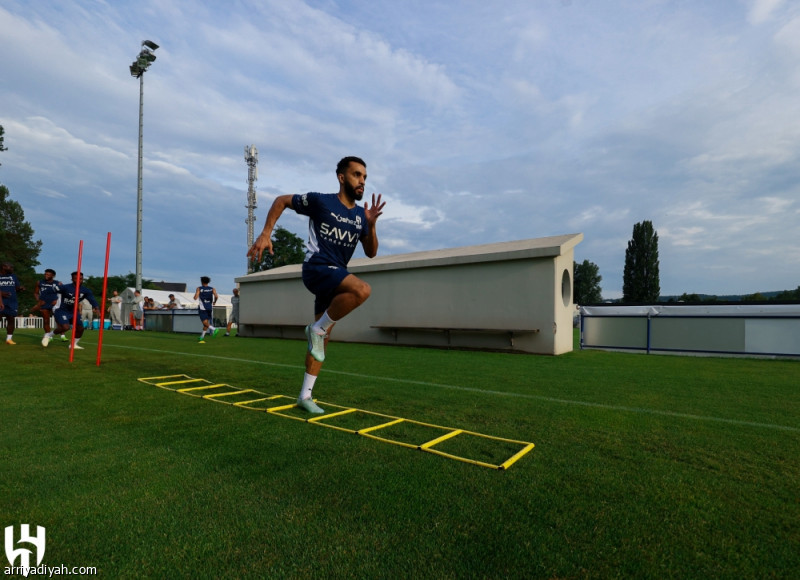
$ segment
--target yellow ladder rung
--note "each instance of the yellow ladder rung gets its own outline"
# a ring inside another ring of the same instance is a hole
[[[421,445],[419,449],[428,449],[441,442],[451,438],[464,432],[461,430],[455,430],[442,436],[427,442]]]
[[[230,386],[225,384],[213,384],[197,387],[191,387],[182,389],[178,389],[177,392],[182,393],[187,393],[191,391],[202,390]]]
[[[434,454],[468,464],[476,465],[498,470],[503,468],[501,466],[481,461],[459,456],[433,449],[421,449],[425,452]]]
[[[255,392],[251,389],[245,389],[247,390],[242,390],[229,392],[225,393],[221,393],[205,395],[203,398],[210,399],[243,394],[253,392]]]
[[[530,443],[521,450],[505,462],[500,465],[499,469],[506,469],[509,467],[524,455],[534,448],[534,443]]]
[[[316,422],[321,420],[343,415],[354,412],[358,410],[354,408],[349,408],[338,412],[331,413],[316,417],[308,419],[308,422]]]
[[[178,377],[189,378],[187,375],[177,374],[175,375],[170,375],[154,377],[150,377],[142,378],[138,379],[138,380],[143,382],[152,380],[163,379],[167,379],[174,378]]]
[[[189,379],[187,380],[175,381],[160,383],[156,383],[156,385],[161,387],[166,386],[178,384],[184,384],[196,382],[208,382],[204,379]]]
[[[234,405],[243,406],[254,403],[268,400],[272,400],[283,397],[281,395],[275,395],[262,398],[234,403]],[[256,390],[252,392],[257,392]]]
[[[399,418],[392,421],[382,424],[374,426],[359,430],[355,433],[362,434],[369,433],[369,432],[377,430],[391,426],[405,421],[403,418]]]
[[[271,413],[285,410],[293,408],[297,406],[296,403],[292,403],[292,404],[275,407],[267,408],[266,411]]]

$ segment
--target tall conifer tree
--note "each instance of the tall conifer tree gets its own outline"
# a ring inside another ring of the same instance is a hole
[[[657,302],[660,295],[658,236],[651,221],[644,221],[634,225],[632,238],[628,243],[626,252],[623,279],[623,302],[633,302],[638,303]]]

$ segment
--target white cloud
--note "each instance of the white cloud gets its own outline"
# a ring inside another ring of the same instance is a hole
[[[779,47],[789,50],[795,58],[800,54],[800,17],[795,17],[785,24],[775,35],[775,41]]]
[[[748,21],[755,25],[761,24],[770,19],[777,10],[784,4],[784,0],[753,0],[748,16]]]

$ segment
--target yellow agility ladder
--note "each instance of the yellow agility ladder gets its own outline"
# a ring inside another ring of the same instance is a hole
[[[157,377],[139,378],[140,382],[182,394],[283,417],[359,435],[383,442],[419,450],[466,463],[504,471],[535,447],[533,443],[491,436],[465,430],[445,427],[335,404],[317,401],[325,406],[338,410],[309,418],[307,414],[298,408],[294,398],[282,395],[269,395],[253,389],[241,389],[225,383],[216,383],[203,379],[181,374]]]

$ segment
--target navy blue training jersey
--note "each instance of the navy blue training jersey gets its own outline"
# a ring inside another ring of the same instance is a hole
[[[199,296],[200,308],[204,310],[209,311],[213,310],[214,296],[214,288],[209,286],[202,286],[198,288]]]
[[[4,294],[8,293],[8,296],[2,296],[2,301],[7,308],[15,309],[17,305],[17,290],[20,286],[19,280],[14,273],[4,275],[0,274],[0,291]]]
[[[58,310],[64,310],[69,312],[73,312],[75,304],[75,297],[76,289],[74,284],[71,283],[58,287],[58,291],[62,298]],[[88,300],[93,308],[99,308],[99,306],[95,299],[91,290],[86,287],[81,286],[79,289],[79,295],[78,302],[84,299]]]
[[[58,288],[61,284],[60,282],[54,279],[49,281],[45,279],[43,279],[38,282],[39,294],[39,299],[44,303],[42,307],[44,309],[52,309],[54,303],[58,298]]]
[[[297,194],[292,197],[292,207],[299,214],[309,216],[309,238],[307,244],[306,261],[346,268],[359,242],[366,233],[366,221],[364,208],[357,205],[351,210],[341,203],[337,194],[324,194],[311,192],[304,194]]]

